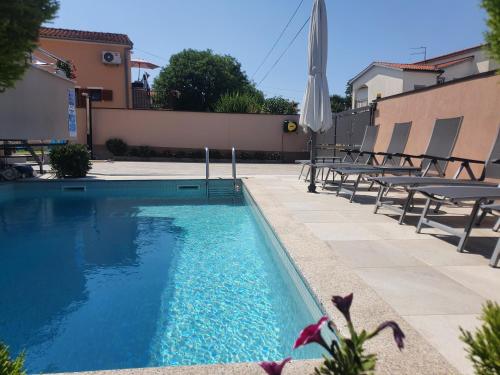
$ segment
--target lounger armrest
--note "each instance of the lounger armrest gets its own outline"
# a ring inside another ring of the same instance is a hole
[[[449,161],[453,161],[453,158],[451,157],[441,157],[430,155],[423,154],[419,156],[421,157],[420,158],[430,159],[434,160]]]
[[[465,163],[470,163],[483,164],[486,162],[482,161],[473,159],[457,157],[451,157],[451,161],[457,161]]]
[[[396,156],[408,158],[422,158],[425,156],[420,155],[416,155],[403,153],[395,153],[392,155]]]
[[[383,152],[379,151],[381,152],[376,152],[373,154],[384,156],[401,156],[401,154],[397,153],[393,153]]]

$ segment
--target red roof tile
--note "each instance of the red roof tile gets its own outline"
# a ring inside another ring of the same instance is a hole
[[[434,57],[433,58],[417,62],[417,64],[427,63],[425,64],[431,63],[436,60],[438,60],[450,58],[456,56],[463,55],[463,54],[471,52],[478,49],[484,48],[487,44],[481,44],[472,47],[442,55]]]
[[[65,29],[55,28],[41,27],[39,31],[39,37],[44,38],[65,39],[95,42],[102,43],[119,44],[133,46],[133,44],[126,34],[99,32]]]
[[[401,63],[379,62],[375,62],[375,64],[393,68],[405,70],[430,71],[428,72],[439,72],[440,69],[435,66],[436,65],[420,64],[407,64]]]
[[[439,64],[435,65],[435,66],[439,68],[439,69],[451,66],[465,61],[473,59],[473,56],[468,56],[463,58],[462,58]]]

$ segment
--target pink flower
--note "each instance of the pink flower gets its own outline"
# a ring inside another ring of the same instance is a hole
[[[350,307],[352,303],[353,298],[353,294],[352,293],[344,297],[338,296],[334,296],[332,297],[332,301],[333,303],[336,307],[343,315],[347,321],[347,322],[351,322],[350,311]]]
[[[286,363],[290,362],[292,358],[288,357],[289,358],[285,358],[282,362],[260,362],[259,365],[268,375],[281,375],[283,369],[286,364]]]
[[[301,331],[293,347],[293,349],[306,345],[310,343],[315,342],[323,346],[325,344],[320,332],[323,325],[328,321],[328,317],[324,316],[316,323],[308,326]]]
[[[398,349],[402,350],[404,347],[404,342],[405,336],[403,332],[397,323],[393,321],[386,321],[379,325],[379,327],[375,330],[374,335],[378,334],[380,332],[386,328],[390,328],[394,331],[393,332],[394,339],[397,345]]]

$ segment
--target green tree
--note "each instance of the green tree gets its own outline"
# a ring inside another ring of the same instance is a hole
[[[174,109],[200,111],[213,111],[217,102],[222,95],[234,93],[250,93],[263,98],[262,92],[258,91],[241,69],[241,65],[235,58],[228,55],[222,55],[214,54],[211,50],[199,51],[191,49],[186,49],[172,56],[168,65],[163,68],[154,82],[153,88],[157,91],[177,90],[181,93]]]
[[[14,1],[0,1],[0,92],[3,92],[7,88],[14,86],[15,82],[21,78],[28,66],[27,55],[35,49],[41,24],[53,19],[59,7],[58,0],[18,0]]]
[[[488,43],[487,47],[490,54],[496,61],[500,62],[500,0],[482,0],[481,6],[485,9],[488,14],[487,22],[488,30],[485,34],[485,38],[487,43]]]
[[[332,113],[335,113],[344,111],[351,108],[352,102],[352,87],[353,86],[348,83],[346,86],[345,92],[345,96],[334,94],[330,96],[330,100]]]
[[[262,106],[262,113],[275,114],[297,114],[298,110],[298,103],[289,100],[279,96],[275,96],[277,97],[266,98]]]
[[[332,113],[335,113],[344,111],[350,108],[351,106],[351,100],[347,97],[346,97],[340,95],[334,94],[330,96],[330,100],[331,108]]]
[[[0,343],[0,375],[24,375],[25,371],[23,370],[24,362],[24,354],[22,354],[15,359],[11,359],[9,352],[8,347],[1,342]]]

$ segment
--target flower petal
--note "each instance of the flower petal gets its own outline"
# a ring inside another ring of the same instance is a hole
[[[266,361],[258,363],[259,366],[269,375],[281,375],[283,369],[286,364],[286,363],[290,362],[292,358],[288,357],[283,360],[284,361],[278,362],[270,361]]]
[[[295,349],[301,346],[306,345],[313,342],[320,343],[321,337],[320,332],[323,325],[328,321],[328,317],[324,316],[316,323],[308,326],[303,329],[300,333],[293,347]]]
[[[404,343],[405,335],[397,323],[393,321],[386,321],[379,325],[379,327],[375,330],[375,334],[379,334],[378,333],[386,328],[391,328],[393,332],[394,339],[397,345],[398,349],[402,350],[404,347]]]
[[[351,320],[350,315],[350,308],[352,303],[353,297],[353,293],[350,294],[344,297],[338,296],[333,296],[332,298],[332,302],[335,306],[343,315],[348,322],[352,321]]]

